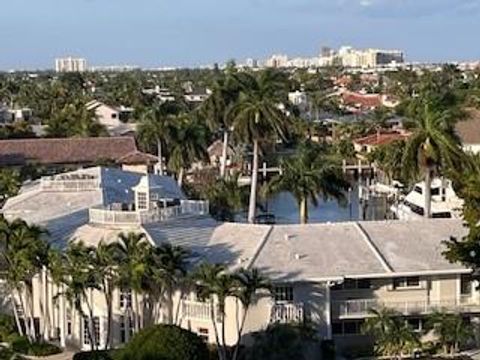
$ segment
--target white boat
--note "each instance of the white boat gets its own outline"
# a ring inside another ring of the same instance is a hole
[[[451,181],[447,179],[434,178],[431,185],[431,218],[462,218],[462,212],[463,200],[456,195],[453,189]],[[411,192],[407,194],[405,198],[397,204],[391,206],[392,211],[399,220],[410,220],[421,219],[424,217],[425,195],[425,182],[423,181],[416,184]]]

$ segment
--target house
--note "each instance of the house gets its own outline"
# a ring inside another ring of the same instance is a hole
[[[27,108],[19,108],[11,109],[7,107],[0,105],[0,126],[10,125],[16,122],[23,121],[29,122],[32,117],[32,113],[31,109]]]
[[[134,137],[97,137],[95,138],[46,138],[24,139],[0,140],[0,166],[20,167],[31,164],[44,166],[53,171],[67,167],[72,168],[79,168],[93,165],[101,163],[107,163],[116,164],[120,166],[124,165],[131,170],[133,165],[138,169],[141,164],[143,167],[142,172],[146,172],[149,166],[151,166],[154,157],[138,152]]]
[[[204,101],[210,96],[211,92],[212,91],[206,88],[197,88],[195,89],[191,89],[191,91],[187,91],[184,96],[185,100],[190,103],[200,103]]]
[[[333,339],[339,351],[371,340],[360,334],[360,326],[370,315],[369,310],[385,307],[397,310],[415,329],[421,329],[427,315],[437,310],[459,312],[478,328],[480,317],[480,291],[468,268],[448,262],[442,255],[443,241],[453,236],[460,238],[468,231],[458,219],[428,219],[417,221],[352,222],[299,225],[257,225],[215,222],[208,214],[208,202],[187,200],[172,178],[153,175],[146,176],[117,169],[95,167],[44,178],[23,189],[19,196],[8,199],[3,209],[6,219],[21,217],[28,222],[44,226],[49,232],[52,245],[63,249],[68,242],[80,239],[88,245],[116,241],[119,232],[142,232],[153,247],[166,242],[187,248],[192,254],[192,266],[201,262],[224,263],[231,272],[240,268],[258,268],[273,282],[272,297],[260,294],[246,315],[244,342],[248,343],[249,334],[265,328],[270,323],[309,322],[320,339]],[[89,324],[66,300],[61,289],[48,279],[50,275],[45,271],[34,279],[33,294],[35,298],[33,320],[47,339],[58,339],[63,347],[67,344],[88,350],[90,341],[84,330]],[[198,299],[194,292],[185,294],[177,292],[173,298],[180,326],[196,332],[209,342],[215,342],[213,324],[219,325],[216,306]],[[127,341],[134,331],[131,320],[131,291],[115,289],[114,294],[113,345],[118,346]],[[225,339],[229,346],[237,341],[236,317],[243,315],[244,309],[232,298],[227,298],[225,313]],[[107,309],[102,293],[91,291],[95,328],[102,347],[105,339]],[[162,305],[158,321],[166,321],[166,310]],[[23,312],[23,323],[28,320]],[[143,316],[142,306],[138,315]]]
[[[460,138],[464,151],[470,152],[476,154],[480,152],[480,110],[474,109],[467,109],[467,118],[464,120],[456,122],[455,129],[457,134]]]
[[[395,108],[399,103],[398,99],[390,95],[380,94],[366,94],[354,92],[344,90],[340,92],[340,99],[343,106],[347,111],[354,113],[358,113],[375,110],[377,108],[382,107],[391,108]]]
[[[207,148],[207,152],[210,160],[210,164],[214,165],[218,165],[221,164],[223,153],[223,141],[221,140],[216,140]],[[227,146],[227,161],[226,165],[229,166],[232,164],[232,158],[234,155],[234,151],[231,146]]]
[[[114,136],[130,134],[135,131],[135,124],[128,122],[132,120],[134,109],[122,106],[118,107],[111,106],[95,100],[93,100],[86,104],[87,109],[94,112],[96,120],[106,128],[110,135]]]
[[[356,152],[366,153],[370,153],[380,146],[390,144],[396,141],[406,140],[410,135],[410,133],[403,131],[377,131],[376,133],[360,138],[353,140],[354,148]]]

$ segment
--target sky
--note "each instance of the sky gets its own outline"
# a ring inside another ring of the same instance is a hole
[[[480,59],[480,0],[0,0],[0,69],[34,69],[53,68],[54,58],[69,55],[85,57],[91,65],[131,64],[146,67],[173,66],[195,66],[225,61],[229,59],[264,58],[274,53],[284,53],[290,56],[313,56],[319,53],[321,46],[337,47],[348,44],[354,47],[395,48],[404,50],[408,61],[447,61]]]

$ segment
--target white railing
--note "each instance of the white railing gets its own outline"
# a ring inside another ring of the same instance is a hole
[[[273,305],[271,311],[270,322],[275,323],[300,323],[304,321],[304,307],[303,303],[277,303]]]
[[[41,178],[40,183],[41,189],[45,191],[71,192],[88,191],[96,190],[100,188],[100,181],[97,179],[79,179],[63,180],[57,179]]]
[[[209,302],[192,301],[186,300],[182,300],[181,307],[181,314],[184,319],[194,320],[198,320],[211,321],[212,319],[212,309],[213,305]],[[214,314],[213,314],[218,322],[218,311],[214,308]]]
[[[334,315],[340,318],[345,317],[361,317],[371,315],[370,311],[382,308],[388,308],[396,311],[404,315],[419,314],[426,314],[431,313],[437,310],[448,311],[466,311],[475,309],[480,311],[480,302],[470,296],[466,297],[463,296],[457,299],[451,299],[436,301],[427,300],[421,301],[383,301],[376,299],[367,299],[353,300],[337,301],[333,302],[333,307]]]
[[[102,208],[89,208],[89,218],[91,223],[122,225],[131,224],[143,224],[163,221],[189,215],[205,215],[209,213],[209,205],[207,201],[182,200],[179,206],[160,208],[148,211],[119,211]]]

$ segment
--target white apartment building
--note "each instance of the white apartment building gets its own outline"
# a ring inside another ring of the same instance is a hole
[[[402,51],[396,50],[367,49],[363,50],[359,50],[348,47],[341,47],[339,50],[337,55],[340,59],[342,65],[346,67],[363,68],[374,68],[380,66],[392,64],[399,64],[404,62],[404,56]]]
[[[114,169],[94,167],[43,179],[23,190],[18,196],[8,200],[3,210],[7,219],[21,218],[48,228],[52,245],[64,248],[69,241],[81,240],[94,247],[99,241],[114,242],[120,232],[143,232],[152,247],[167,242],[190,249],[195,264],[205,262],[226,264],[231,271],[241,268],[257,268],[269,277],[274,285],[272,297],[262,293],[247,314],[244,342],[248,344],[250,334],[276,322],[310,322],[314,326],[320,339],[334,339],[340,350],[369,340],[359,333],[362,322],[370,315],[368,310],[383,307],[395,309],[414,326],[421,328],[426,315],[439,309],[450,312],[460,312],[477,325],[480,315],[480,292],[470,276],[471,270],[446,261],[442,255],[442,241],[452,236],[461,237],[467,232],[461,221],[448,219],[412,221],[349,222],[301,225],[256,225],[216,222],[208,216],[208,203],[187,200],[171,178],[152,175],[146,176]],[[59,339],[61,344],[86,349],[90,347],[85,330],[88,325],[62,295],[62,289],[44,272],[36,278],[33,291],[35,299],[34,322],[46,339]],[[197,333],[210,343],[215,341],[213,324],[219,325],[215,303],[203,302],[193,293],[176,293],[174,301],[178,324]],[[131,292],[115,290],[113,341],[118,347],[133,335]],[[228,298],[226,305],[225,340],[230,346],[237,341],[236,322],[244,311],[234,298]],[[107,310],[103,295],[93,290],[90,294],[94,304],[94,329],[98,333],[101,347],[105,338]],[[163,322],[166,318],[164,306],[161,310],[156,322]],[[145,315],[142,305],[138,316]],[[24,319],[28,316],[19,309]]]
[[[57,73],[68,72],[84,72],[88,70],[87,65],[87,61],[83,58],[79,58],[68,57],[64,58],[59,58],[55,59],[55,69]]]

